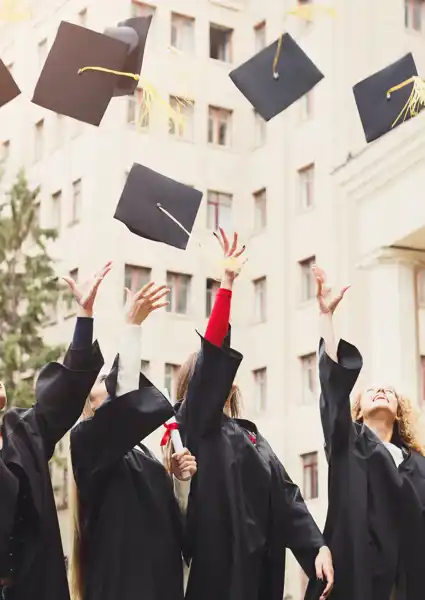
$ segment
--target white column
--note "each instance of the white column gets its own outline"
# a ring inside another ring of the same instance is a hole
[[[369,287],[371,362],[370,373],[374,383],[391,384],[417,402],[420,397],[420,380],[417,297],[416,292],[416,268],[425,261],[423,256],[415,252],[385,248],[364,262],[362,266],[369,270]]]

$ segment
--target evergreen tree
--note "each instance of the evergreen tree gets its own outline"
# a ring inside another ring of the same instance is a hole
[[[60,297],[53,267],[54,261],[47,253],[48,242],[58,237],[55,230],[40,228],[36,201],[39,193],[39,188],[33,191],[29,189],[24,173],[20,172],[15,183],[0,204],[0,378],[6,386],[9,405],[30,406],[34,403],[34,380],[40,368],[48,362],[59,358],[63,351],[62,347],[53,347],[46,345],[43,339],[43,327],[47,316],[55,307]]]

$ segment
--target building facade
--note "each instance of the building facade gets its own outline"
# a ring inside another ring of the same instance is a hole
[[[371,145],[366,144],[351,89],[355,83],[411,51],[420,70],[425,68],[425,3],[418,0],[338,0],[335,17],[320,16],[309,24],[287,15],[296,0],[153,0],[149,1],[49,0],[33,4],[31,21],[1,27],[0,57],[10,68],[23,94],[0,111],[0,138],[5,174],[1,186],[7,190],[19,168],[24,166],[31,185],[40,185],[40,225],[59,229],[59,237],[51,250],[58,262],[56,271],[83,279],[111,258],[115,267],[101,287],[96,309],[96,329],[107,361],[113,361],[122,320],[124,286],[134,288],[151,279],[171,286],[171,309],[152,316],[143,328],[141,366],[156,385],[174,391],[177,368],[199,344],[195,329],[204,329],[217,287],[219,254],[212,233],[219,225],[239,233],[248,246],[248,262],[237,284],[232,307],[233,345],[245,354],[238,378],[243,393],[245,414],[256,422],[299,485],[321,527],[325,519],[327,475],[319,413],[316,352],[319,334],[311,265],[316,261],[323,266],[336,286],[353,284],[335,318],[339,334],[359,346],[366,360],[361,382],[372,378],[402,386],[420,406],[424,397],[422,367],[425,360],[425,276],[425,204],[420,196],[425,182],[425,120],[421,115]],[[142,74],[166,98],[191,99],[193,106],[185,108],[186,127],[170,126],[166,113],[158,103],[139,125],[139,99],[114,98],[99,128],[84,125],[31,104],[32,92],[61,20],[75,22],[98,31],[130,16],[153,14]],[[185,252],[137,238],[112,217],[129,169],[135,161],[203,191],[204,197],[190,242]],[[315,89],[266,125],[229,80],[227,72],[276,39],[282,31],[289,31],[326,76]],[[52,466],[66,554],[69,550],[71,530],[63,461]],[[74,319],[73,308],[62,304],[51,316],[45,338],[62,344],[71,338]],[[301,600],[305,582],[297,565],[289,559],[286,600]],[[158,451],[159,431],[150,440],[153,450]]]

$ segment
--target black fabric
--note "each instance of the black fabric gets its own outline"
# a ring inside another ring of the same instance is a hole
[[[93,418],[81,422],[71,431],[71,450],[72,462],[79,495],[82,530],[82,563],[84,575],[84,600],[115,600],[120,597],[129,600],[161,600],[168,598],[183,600],[183,580],[182,557],[183,542],[182,525],[178,506],[174,496],[172,481],[164,468],[144,446],[140,445],[143,453],[133,447],[141,440],[169,419],[173,414],[171,403],[141,374],[139,390],[118,397],[112,396],[97,410]],[[116,362],[107,386],[110,391],[116,390]]]
[[[335,584],[332,600],[388,600],[394,583],[397,582],[398,593],[397,600],[423,600],[423,572],[425,565],[425,524],[423,518],[425,507],[425,458],[414,451],[410,452],[398,469],[386,447],[367,426],[352,422],[349,397],[362,367],[362,357],[356,348],[342,340],[338,348],[338,364],[331,360],[326,353],[322,339],[319,351],[319,368],[321,387],[320,405],[326,452],[329,464],[329,504],[324,536],[333,553],[335,572]],[[308,589],[306,598],[310,598]]]
[[[82,317],[78,317],[71,346],[71,349],[75,350],[84,349],[92,345],[94,323],[92,318]]]
[[[0,473],[4,465],[14,476],[11,487],[15,500],[16,515],[2,514],[2,521],[13,519],[12,536],[17,535],[19,559],[14,577],[13,598],[17,600],[32,600],[36,597],[45,600],[70,600],[57,514],[48,465],[56,444],[73,425],[82,412],[87,396],[103,364],[103,358],[96,342],[91,348],[84,350],[69,350],[63,364],[51,363],[42,370],[36,385],[36,404],[30,409],[13,408],[5,413],[2,425],[3,448]],[[10,548],[6,535],[1,538],[0,554]]]
[[[164,243],[180,249],[185,249],[189,240],[188,235],[168,216],[158,208],[158,203],[179,222],[191,234],[202,198],[202,192],[167,177],[142,165],[134,163],[131,169],[115,212],[114,218],[124,223],[131,232],[146,239]]]
[[[259,114],[267,121],[283,111],[308,92],[325,77],[289,34],[284,33],[276,67],[276,71],[279,75],[278,79],[274,79],[273,66],[278,46],[278,40],[261,51],[239,67],[230,72],[229,76],[236,86],[248,100]]]
[[[367,142],[370,142],[384,135],[410,118],[408,115],[402,118],[393,126],[409,98],[413,87],[412,83],[392,93],[388,100],[387,95],[388,90],[413,76],[418,75],[413,55],[409,53],[403,57],[385,68],[355,85],[353,89],[355,99]]]
[[[123,68],[124,72],[140,75],[142,67],[147,38],[152,19],[152,15],[145,17],[135,17],[120,22],[116,28],[109,28],[105,31],[105,35],[126,41],[129,46],[129,52]],[[134,78],[126,77],[120,77],[117,82],[113,96],[133,95],[139,83]]]
[[[0,60],[0,107],[2,107],[21,94],[21,92],[19,88],[4,62]]]
[[[45,108],[89,124],[99,126],[114,92],[117,82],[122,76],[104,72],[89,70],[79,74],[79,70],[88,67],[99,67],[122,72],[127,57],[128,47],[124,42],[77,25],[62,21],[35,88],[32,102]]]
[[[314,559],[318,550],[323,544],[323,539],[305,505],[298,488],[293,483],[278,459],[253,423],[229,418],[222,412],[242,358],[241,354],[229,348],[219,348],[202,338],[202,345],[185,400],[177,406],[177,418],[184,443],[197,458],[198,470],[191,483],[187,517],[188,558],[192,559],[186,596],[187,600],[282,600],[284,588],[285,551],[288,546],[292,549],[309,575],[313,574]],[[252,443],[249,434],[250,430],[256,434],[256,444]]]

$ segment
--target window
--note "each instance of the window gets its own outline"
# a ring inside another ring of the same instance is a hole
[[[180,367],[181,366],[169,363],[165,363],[165,369],[164,386],[167,390],[169,394],[171,401],[179,400],[176,398],[177,390],[177,384]]]
[[[65,139],[65,119],[61,114],[56,114],[55,121],[55,141],[54,148],[57,149],[61,148],[63,146]]]
[[[260,190],[254,194],[254,227],[256,231],[260,231],[266,227],[267,223],[267,203],[266,188]]]
[[[62,201],[62,191],[57,191],[56,193],[52,194],[51,199],[51,227],[59,232],[61,228]]]
[[[418,304],[422,305],[420,306],[425,306],[425,269],[422,269],[418,271],[417,278],[417,298]]]
[[[82,206],[82,183],[80,179],[73,182],[72,187],[72,195],[71,216],[70,225],[73,225],[79,222],[81,218]]]
[[[86,27],[87,25],[87,19],[88,13],[87,8],[85,8],[78,12],[78,24],[83,27]]]
[[[255,43],[255,50],[257,53],[264,49],[266,46],[266,25],[265,20],[254,27]]]
[[[420,359],[421,363],[421,367],[422,387],[422,397],[421,399],[424,404],[425,402],[425,356],[421,356]]]
[[[150,282],[151,278],[151,269],[149,268],[125,264],[124,283],[124,287],[130,289],[134,294],[138,291],[143,287]],[[126,294],[124,290],[124,304],[126,299]]]
[[[232,195],[230,194],[213,191],[208,191],[207,210],[207,227],[214,231],[221,227],[226,231],[230,231],[232,222]]]
[[[214,144],[222,146],[230,146],[231,142],[231,133],[232,111],[226,109],[209,106],[208,136],[208,141],[210,144]]]
[[[72,294],[69,290],[66,290],[64,300],[65,298],[65,302],[66,310],[69,314],[73,309],[74,305],[74,298]],[[69,272],[69,277],[73,279],[77,284],[78,282],[79,272],[78,268]]]
[[[300,206],[301,210],[306,210],[314,206],[314,165],[310,165],[303,168],[298,171],[299,183],[299,198]]]
[[[216,294],[220,286],[220,283],[214,280],[209,278],[206,283],[206,315],[207,319],[210,315],[215,301]]]
[[[405,12],[405,27],[413,31],[419,32],[423,30],[425,21],[425,4],[424,0],[404,0]]]
[[[311,257],[307,259],[299,262],[301,270],[301,301],[308,301],[314,298],[316,293],[316,284],[314,276],[312,270],[313,265],[317,262],[315,257]]]
[[[318,452],[313,452],[307,454],[301,455],[301,457],[303,468],[303,495],[305,500],[309,500],[318,498]]]
[[[183,52],[193,52],[194,48],[195,19],[174,13],[171,14],[171,46]]]
[[[34,161],[37,162],[41,160],[43,156],[44,152],[44,120],[40,120],[35,126],[35,136],[34,157]]]
[[[300,358],[302,373],[302,400],[303,404],[311,404],[315,402],[317,396],[318,390],[317,360],[315,352],[301,357]]]
[[[170,105],[174,112],[180,115],[181,120],[177,123],[175,119],[170,119],[169,124],[169,134],[188,141],[192,141],[194,133],[194,104],[188,104],[187,101],[177,97],[170,96]]]
[[[233,30],[219,25],[210,24],[210,58],[211,58],[225,62],[232,62],[232,40]]]
[[[131,7],[131,17],[143,17],[154,16],[156,11],[155,7],[144,3],[137,0],[132,0]]]
[[[299,99],[300,105],[300,115],[301,121],[305,121],[310,119],[313,115],[313,90],[311,90]]]
[[[254,143],[255,147],[259,147],[265,144],[266,140],[266,122],[261,116],[261,115],[254,110],[255,128],[254,139]]]
[[[253,371],[254,385],[255,394],[254,401],[254,406],[257,413],[263,412],[266,408],[267,402],[267,368],[262,368]]]
[[[43,67],[47,57],[47,39],[44,39],[38,43],[38,57],[39,67]]]
[[[6,162],[9,157],[10,153],[10,140],[7,140],[2,142],[0,150],[1,154],[0,159],[1,162]]]
[[[145,129],[149,127],[149,113],[147,110],[144,100],[144,96],[142,88],[137,88],[135,94],[128,98],[127,115],[127,123],[130,125],[134,125]]]
[[[142,359],[141,361],[141,365],[140,369],[143,374],[147,377],[149,376],[150,366],[150,362]]]
[[[254,312],[255,318],[257,322],[265,322],[267,314],[267,283],[266,276],[258,279],[253,282],[254,288],[254,295],[255,299]]]
[[[170,289],[169,295],[167,297],[169,304],[166,308],[166,312],[172,312],[180,314],[187,314],[188,310],[190,285],[191,279],[190,275],[168,272],[167,273],[167,285]]]

